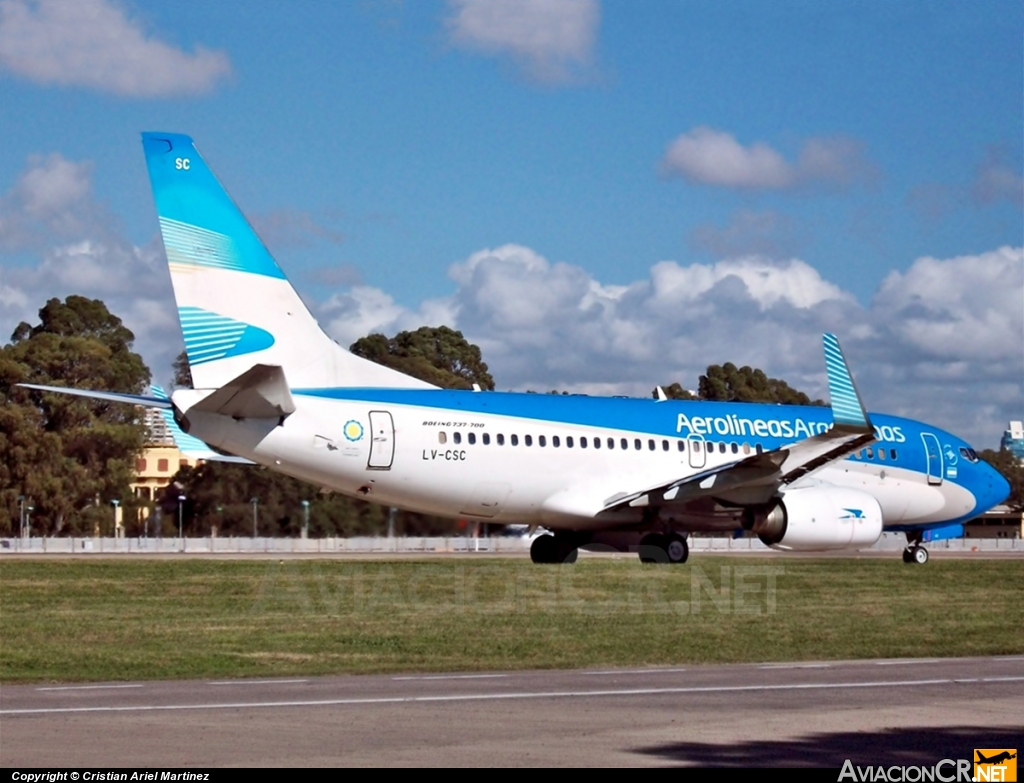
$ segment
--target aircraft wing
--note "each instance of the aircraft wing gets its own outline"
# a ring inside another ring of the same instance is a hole
[[[876,441],[874,430],[844,358],[837,339],[833,334],[825,334],[824,347],[834,425],[828,431],[780,448],[709,469],[700,473],[631,493],[621,493],[605,500],[605,512],[652,505],[682,504],[703,496],[730,497],[740,503],[766,502],[781,487],[792,483],[835,461],[839,460]]]

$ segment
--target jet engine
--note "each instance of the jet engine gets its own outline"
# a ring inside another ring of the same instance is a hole
[[[769,506],[749,511],[744,521],[744,527],[757,534],[763,543],[779,550],[796,551],[824,551],[872,545],[881,536],[883,524],[881,508],[874,497],[860,491],[838,487],[809,487],[789,490]]]

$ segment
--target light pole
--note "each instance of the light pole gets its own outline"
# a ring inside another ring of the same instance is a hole
[[[308,539],[309,523],[309,513],[310,501],[304,499],[301,502],[303,507],[304,517],[301,535],[302,539]]]
[[[182,551],[184,552],[185,546],[183,536],[183,504],[186,499],[186,495],[180,494],[178,497],[178,517],[179,539]]]
[[[24,538],[25,516],[25,505],[26,497],[23,495],[19,495],[17,499],[19,504],[19,538]]]
[[[31,504],[26,507],[26,532],[27,538],[31,539],[31,514],[35,507]]]
[[[259,501],[257,497],[253,497],[250,501],[253,507],[253,536],[254,540],[257,536],[258,518],[258,505]]]
[[[113,508],[113,536],[116,540],[118,537],[118,507],[121,501],[115,499],[110,501]]]

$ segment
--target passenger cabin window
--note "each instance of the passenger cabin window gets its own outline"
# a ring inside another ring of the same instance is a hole
[[[733,454],[737,454],[739,449],[737,443],[733,442],[732,444],[731,442],[731,450]]]
[[[751,452],[751,448],[749,443],[744,443],[742,447],[745,455],[749,455]]]
[[[468,442],[471,446],[472,445],[476,443],[476,437],[475,433],[470,432],[467,436]]]
[[[634,446],[636,450],[640,450],[642,448],[640,439],[634,439]]]
[[[440,444],[444,445],[447,441],[447,434],[443,431],[438,431],[438,440]]]
[[[460,444],[462,439],[461,438],[461,433],[457,432],[453,432],[453,440],[455,444]]]
[[[726,453],[726,446],[725,442],[720,442],[719,445],[719,452],[723,454]]]
[[[624,450],[628,450],[628,440],[624,438],[623,438],[621,439],[620,440],[620,447]]]
[[[510,437],[510,442],[512,446],[517,446],[518,444],[518,435],[513,433]]]
[[[701,450],[701,441],[691,441],[692,448],[695,453],[699,453]]]
[[[648,446],[649,450],[654,451],[656,447],[655,445],[655,441],[653,439],[649,439],[648,442]]]
[[[896,449],[890,449],[890,457],[894,462],[897,458],[897,453]]]
[[[866,449],[866,455],[867,459],[873,459],[873,449],[869,447],[869,448]]]
[[[552,437],[552,443],[553,447],[557,448],[560,447],[560,437],[556,435]]]
[[[885,461],[886,457],[886,453],[884,448],[879,448],[878,451],[878,459],[881,461]]]
[[[574,440],[572,436],[567,436],[566,439],[566,444],[567,448],[573,448],[574,444]]]
[[[525,435],[524,437],[524,441],[526,446],[529,447],[533,445],[533,440],[531,435]]]
[[[679,451],[681,452],[685,451],[685,441],[681,440],[677,442],[678,450]]]
[[[761,454],[763,453],[763,449],[762,445],[758,443],[759,444],[755,444],[755,450],[756,454]]]
[[[504,445],[505,441],[504,436],[503,434],[497,434],[496,438],[497,444],[498,445]]]
[[[489,445],[490,443],[490,437],[489,433],[483,433],[482,438],[484,446],[485,445]]]
[[[580,448],[587,448],[587,438],[585,437],[580,437]]]
[[[601,445],[601,439],[598,437],[594,437],[593,440],[593,447],[596,449],[600,449]]]
[[[540,447],[545,447],[546,445],[546,436],[542,435],[538,437],[538,442]]]

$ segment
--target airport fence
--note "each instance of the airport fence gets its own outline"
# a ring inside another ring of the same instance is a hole
[[[182,552],[200,554],[334,554],[355,553],[376,554],[401,553],[528,554],[532,539],[527,537],[336,537],[314,538],[234,537],[176,538],[94,537],[0,538],[0,554],[173,554]],[[1024,553],[1024,538],[963,538],[927,543],[931,551],[981,552],[1012,551]],[[740,538],[695,536],[690,539],[691,552],[742,553],[771,551],[755,538]],[[906,544],[904,535],[885,533],[869,550],[901,550]]]

